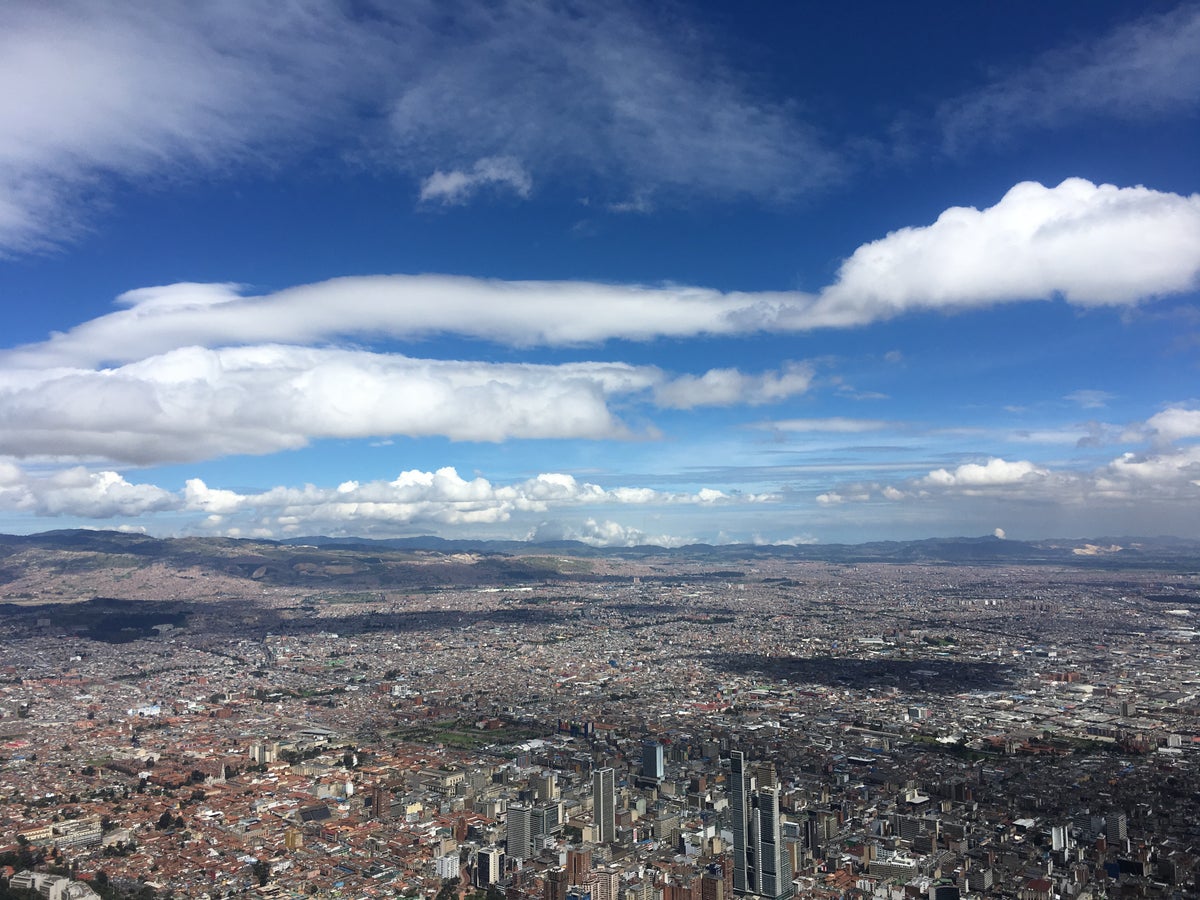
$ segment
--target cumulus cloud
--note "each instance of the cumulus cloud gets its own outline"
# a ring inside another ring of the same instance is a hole
[[[1151,416],[1145,423],[1146,427],[1159,441],[1173,442],[1183,439],[1200,437],[1200,409],[1191,409],[1172,407]]]
[[[29,475],[11,462],[0,463],[0,508],[12,509],[35,515],[52,517],[66,515],[87,518],[133,517],[178,508],[177,498],[169,492],[153,485],[131,483],[118,473],[110,471],[93,472],[79,466],[46,474]]]
[[[528,539],[535,541],[575,540],[596,547],[626,547],[643,546],[678,547],[697,542],[693,539],[667,534],[651,535],[640,529],[610,520],[599,520],[590,517],[580,523],[548,522],[542,523],[528,535]]]
[[[1051,189],[1030,181],[1014,186],[996,205],[983,210],[961,207],[947,209],[932,226],[903,228],[858,249],[842,264],[837,279],[801,317],[826,326],[860,325],[919,309],[956,310],[1021,300],[1046,300],[1058,296],[1076,305],[1127,305],[1148,297],[1193,290],[1200,270],[1200,195],[1181,196],[1138,187],[1120,188],[1072,178]]]
[[[384,533],[416,527],[491,525],[519,517],[573,509],[600,510],[631,506],[671,507],[760,504],[776,499],[770,495],[731,494],[707,488],[692,492],[630,487],[605,488],[564,473],[547,473],[509,484],[496,484],[482,477],[464,478],[451,466],[432,471],[408,470],[389,481],[346,481],[334,487],[280,486],[257,492],[243,492],[209,486],[201,478],[189,478],[181,491],[169,491],[156,485],[131,483],[118,473],[77,467],[55,472],[27,472],[7,459],[0,464],[0,509],[19,510],[36,516],[110,519],[144,517],[163,512],[201,515],[204,530],[225,534],[257,534],[272,536],[318,531],[329,533]],[[645,534],[635,541],[633,528],[618,532],[613,523],[589,517],[587,526],[573,526],[577,539],[593,542],[652,542]],[[655,535],[654,543],[668,538]]]
[[[1188,486],[1195,488],[1200,487],[1200,444],[1152,454],[1139,454],[1127,452],[1111,462],[1096,478],[1097,488],[1112,493],[1124,495],[1143,491],[1147,488],[1166,489],[1176,489]],[[1186,495],[1200,500],[1200,492],[1192,490]]]
[[[951,471],[943,468],[932,471],[924,479],[924,484],[941,487],[975,488],[1012,485],[1034,478],[1043,477],[1049,474],[1048,470],[1024,460],[1010,462],[999,458],[994,458],[983,464],[972,463],[961,465]]]
[[[183,508],[225,517],[249,514],[258,525],[292,533],[299,529],[318,527],[336,530],[419,524],[455,525],[487,525],[507,521],[516,514],[542,513],[566,508],[645,507],[735,505],[770,503],[776,498],[768,494],[730,494],[707,487],[691,492],[632,487],[605,488],[564,473],[546,473],[507,485],[495,484],[482,477],[465,479],[451,466],[432,471],[408,470],[391,481],[345,482],[335,488],[301,487],[278,487],[264,492],[243,494],[209,487],[200,479],[190,479],[182,495]]]
[[[1042,507],[1049,503],[1060,509],[1103,511],[1114,507],[1135,508],[1141,513],[1152,509],[1180,520],[1200,499],[1200,444],[1190,442],[1200,436],[1200,422],[1194,409],[1170,408],[1125,431],[1125,439],[1153,441],[1149,452],[1126,451],[1103,465],[1089,469],[1042,465],[1029,460],[1006,460],[995,456],[982,463],[966,463],[953,468],[940,468],[896,484],[856,482],[838,485],[815,498],[820,506],[837,506],[845,503],[887,500],[918,504],[957,502],[1027,502]]]
[[[943,129],[945,149],[955,152],[1026,129],[1058,127],[1085,118],[1139,120],[1191,111],[1200,106],[1200,73],[1195,64],[1195,47],[1200,44],[1200,7],[1185,2],[1175,9],[1125,23],[1098,39],[1049,52],[1021,70],[1004,74],[983,88],[943,104],[936,118]]]
[[[637,437],[611,409],[613,399],[678,408],[738,402],[761,404],[776,401],[807,387],[809,373],[803,364],[756,376],[722,369],[718,378],[686,376],[676,380],[656,367],[585,361],[555,365],[419,359],[364,350],[259,345],[218,349],[186,347],[110,369],[0,369],[0,453],[19,457],[42,456],[96,458],[141,464],[202,459],[237,453],[259,454],[301,447],[313,439],[444,436],[453,440],[498,442],[513,438],[627,438]],[[696,384],[723,384],[725,395],[695,395]]]
[[[532,190],[532,178],[516,159],[504,157],[489,157],[478,160],[470,170],[436,171],[421,183],[420,200],[424,202],[436,202],[447,205],[466,203],[475,193],[485,188],[504,188],[526,199]]]
[[[498,441],[513,437],[570,438],[630,437],[630,433],[609,409],[608,398],[648,390],[664,377],[657,368],[601,363],[578,363],[555,366],[427,360],[364,351],[265,345],[212,350],[192,346],[108,370],[54,369],[35,371],[0,371],[0,452],[15,456],[49,455],[102,458],[137,463],[203,459],[233,453],[264,453],[299,447],[318,437],[350,438],[400,434],[412,436],[442,435],[455,440]]]
[[[680,376],[662,384],[655,391],[656,403],[665,408],[688,409],[701,406],[728,406],[736,404],[761,405],[776,402],[807,391],[812,383],[813,369],[809,363],[789,362],[782,370],[756,374],[745,374],[736,369],[712,369],[699,376]]]

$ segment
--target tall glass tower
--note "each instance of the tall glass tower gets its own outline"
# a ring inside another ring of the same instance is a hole
[[[641,773],[642,777],[661,781],[664,777],[665,772],[664,759],[664,750],[662,744],[654,740],[645,740],[642,746]]]
[[[793,896],[791,860],[784,844],[779,804],[779,788],[774,785],[759,787],[756,776],[751,772],[742,751],[733,751],[731,755],[731,781],[729,795],[734,841],[733,883],[735,895],[763,897],[769,900],[790,900]]]

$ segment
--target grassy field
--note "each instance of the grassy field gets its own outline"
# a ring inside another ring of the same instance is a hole
[[[541,730],[516,725],[488,730],[476,728],[472,723],[461,720],[449,720],[400,728],[389,733],[390,737],[399,741],[429,744],[439,744],[461,750],[476,750],[489,745],[504,745],[517,743],[543,736]]]

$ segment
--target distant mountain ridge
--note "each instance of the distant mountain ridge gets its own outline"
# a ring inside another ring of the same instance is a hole
[[[431,535],[395,538],[308,536],[274,540],[209,537],[161,538],[115,531],[72,529],[25,535],[0,535],[0,551],[6,555],[19,547],[129,554],[154,558],[187,557],[261,552],[267,548],[303,553],[306,549],[319,551],[398,552],[447,555],[468,554],[514,557],[551,554],[569,557],[642,559],[650,557],[683,560],[789,559],[833,562],[956,563],[1052,563],[1074,565],[1144,565],[1155,562],[1176,564],[1192,562],[1200,567],[1200,541],[1170,537],[1106,537],[1024,541],[985,536],[836,544],[769,545],[743,544],[695,544],[672,548],[650,545],[630,547],[599,547],[568,540],[541,542],[498,540],[449,539]]]

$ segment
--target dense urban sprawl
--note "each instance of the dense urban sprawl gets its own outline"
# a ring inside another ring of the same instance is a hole
[[[80,575],[64,597],[64,575],[9,578],[0,628],[0,835],[9,887],[62,896],[449,898],[481,893],[497,900],[728,900],[735,894],[788,898],[1010,897],[1025,900],[1196,896],[1200,839],[1200,703],[1196,619],[1200,574],[1178,570],[750,561],[736,568],[650,559],[552,560],[555,577],[521,583],[471,583],[476,557],[461,554],[459,583],[357,587],[297,587],[230,575],[159,567]]]

